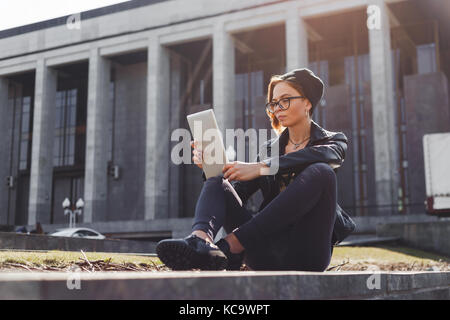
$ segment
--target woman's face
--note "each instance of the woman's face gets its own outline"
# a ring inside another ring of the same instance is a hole
[[[275,109],[275,115],[279,121],[281,125],[285,127],[289,127],[302,122],[308,118],[307,111],[310,112],[311,104],[307,98],[296,98],[290,100],[290,104],[288,110],[282,110],[278,105]],[[302,96],[299,92],[284,81],[277,83],[273,89],[272,101],[277,102],[281,99],[289,97]]]

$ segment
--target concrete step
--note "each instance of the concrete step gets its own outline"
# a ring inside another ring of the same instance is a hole
[[[168,272],[137,272],[53,273],[35,272],[31,273],[15,272],[0,273],[0,299],[149,299],[183,299],[222,300],[327,299],[450,299],[450,272],[441,271],[417,272],[365,271],[358,272],[350,271],[344,272],[256,271],[170,271]]]

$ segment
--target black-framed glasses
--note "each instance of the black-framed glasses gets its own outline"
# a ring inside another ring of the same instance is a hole
[[[277,105],[279,106],[281,110],[287,110],[290,106],[290,102],[292,99],[301,98],[306,98],[303,96],[294,96],[290,97],[286,97],[281,99],[277,102],[270,102],[266,103],[266,109],[271,113],[275,113],[275,110]]]

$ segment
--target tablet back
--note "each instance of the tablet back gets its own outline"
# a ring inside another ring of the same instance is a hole
[[[203,150],[203,165],[202,163],[203,170],[207,179],[211,177],[217,176],[222,174],[223,165],[228,162],[222,136],[220,131],[212,108],[200,112],[188,115],[187,118],[194,140],[199,141],[201,146],[201,150]]]

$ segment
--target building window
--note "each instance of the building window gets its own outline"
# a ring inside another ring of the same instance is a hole
[[[55,129],[54,146],[54,167],[67,166],[71,166],[75,164],[75,147],[76,127],[77,105],[77,89],[66,90],[58,91],[56,95]]]
[[[436,72],[436,51],[435,44],[431,43],[429,44],[420,45],[416,46],[417,50],[417,56],[418,72],[419,74],[430,73]]]
[[[114,162],[114,136],[115,114],[115,82],[111,80],[109,88],[109,98],[110,102],[109,102],[112,109],[112,111],[108,113],[109,118],[108,119],[108,133],[109,131],[108,138],[108,161]]]

